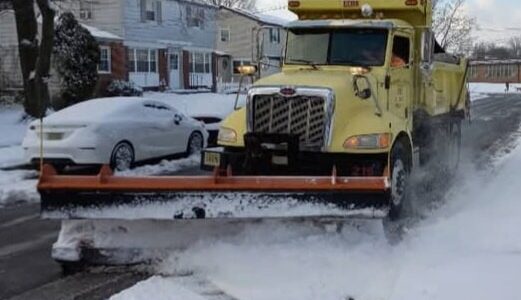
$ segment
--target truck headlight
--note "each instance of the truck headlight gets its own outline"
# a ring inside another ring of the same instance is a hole
[[[219,128],[218,141],[226,142],[231,143],[235,143],[237,140],[237,133],[232,129],[224,127]]]
[[[353,136],[347,139],[344,143],[343,147],[346,149],[385,149],[389,147],[391,142],[391,133],[384,133],[382,134],[374,134]]]

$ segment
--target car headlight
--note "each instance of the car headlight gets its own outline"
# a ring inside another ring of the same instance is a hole
[[[391,133],[383,133],[381,134],[374,134],[353,136],[347,139],[344,143],[343,147],[346,149],[384,149],[389,148],[391,141]]]
[[[232,129],[224,127],[221,127],[219,130],[218,139],[219,141],[231,143],[235,143],[237,140],[237,133]]]

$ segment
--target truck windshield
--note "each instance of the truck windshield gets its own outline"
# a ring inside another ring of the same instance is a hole
[[[387,29],[373,29],[355,28],[344,29],[318,28],[314,29],[304,28],[290,29],[288,35],[286,59],[287,64],[331,65],[368,66],[383,66],[385,61],[385,57],[388,33]]]

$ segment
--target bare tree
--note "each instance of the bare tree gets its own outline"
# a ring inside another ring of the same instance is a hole
[[[251,10],[256,6],[256,0],[201,0],[202,2],[218,6],[224,6],[234,8],[238,8],[242,9]]]
[[[12,0],[0,0],[0,11],[8,9],[11,9],[12,8],[11,1]]]
[[[434,17],[433,28],[439,43],[444,49],[448,49],[457,53],[465,54],[469,54],[472,49],[472,39],[471,32],[475,25],[475,19],[466,14],[463,9],[466,0],[433,0]]]
[[[521,56],[521,36],[517,36],[509,39],[508,43],[510,50],[512,59],[513,58],[520,58]]]
[[[36,2],[41,14],[41,43],[38,39],[38,23],[36,18],[34,0],[12,0],[12,4],[15,14],[19,48],[20,61],[24,85],[25,98],[24,107],[27,114],[36,117],[40,117],[44,115],[49,103],[49,94],[48,83],[53,45],[54,33],[54,20],[55,12],[48,0],[36,0]]]
[[[514,51],[512,46],[507,47],[500,44],[495,43],[491,42],[479,42],[474,45],[473,54],[474,59],[509,59],[514,57]]]

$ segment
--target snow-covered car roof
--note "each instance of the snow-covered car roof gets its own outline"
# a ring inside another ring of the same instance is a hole
[[[100,122],[109,120],[112,117],[127,117],[123,112],[127,112],[138,105],[148,102],[153,102],[158,103],[157,101],[150,99],[138,97],[113,97],[111,98],[101,98],[85,101],[56,112],[48,116],[44,120],[44,122],[51,123],[65,123],[94,122]]]

